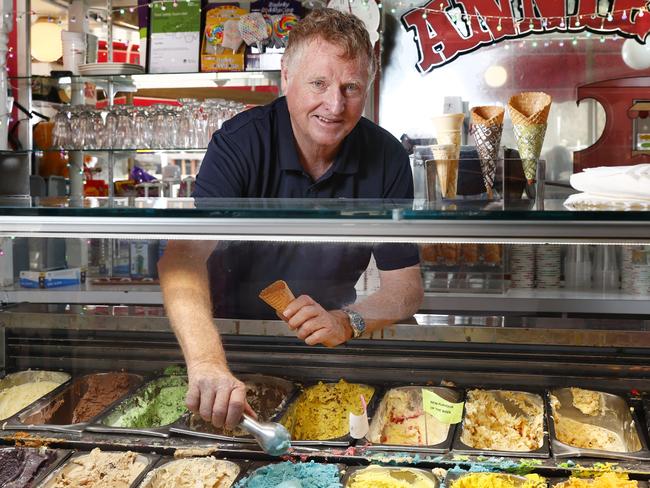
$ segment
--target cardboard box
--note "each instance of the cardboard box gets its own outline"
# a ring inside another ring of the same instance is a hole
[[[231,49],[224,48],[221,44],[224,30],[224,23],[228,21],[237,21],[243,15],[247,13],[245,9],[231,5],[224,5],[211,8],[206,12],[205,27],[201,43],[201,72],[208,72],[231,71],[244,71],[244,56],[246,44],[242,42],[237,51],[235,52]]]
[[[76,285],[85,282],[85,271],[80,268],[69,268],[65,269],[45,271],[21,271],[19,277],[19,282],[21,287],[30,288],[49,288]]]

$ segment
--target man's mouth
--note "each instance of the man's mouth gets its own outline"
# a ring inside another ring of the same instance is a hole
[[[317,115],[314,116],[321,122],[327,124],[334,124],[339,123],[342,121],[338,119],[332,119]]]

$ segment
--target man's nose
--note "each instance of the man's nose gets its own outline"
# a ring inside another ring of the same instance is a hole
[[[334,114],[339,114],[343,112],[345,107],[345,98],[341,90],[337,87],[331,87],[327,94],[327,103],[329,111]]]

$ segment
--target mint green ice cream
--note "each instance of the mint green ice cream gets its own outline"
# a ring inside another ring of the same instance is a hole
[[[134,395],[123,402],[102,422],[106,425],[113,427],[138,428],[151,428],[164,426],[173,423],[186,412],[185,399],[187,391],[187,378],[180,376],[170,376],[160,378],[149,383]]]

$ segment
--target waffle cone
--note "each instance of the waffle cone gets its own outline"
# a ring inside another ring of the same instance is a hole
[[[486,125],[484,124],[472,124],[470,131],[474,139],[480,159],[481,170],[486,190],[491,195],[496,174],[498,153],[503,129],[503,124]]]
[[[455,198],[457,195],[458,165],[460,146],[453,144],[440,144],[431,146],[432,153],[435,163],[436,171],[441,191],[443,198]]]
[[[281,315],[292,300],[296,299],[285,281],[281,280],[277,280],[262,290],[259,295],[261,299],[273,308]]]
[[[541,92],[523,92],[511,97],[508,103],[508,110],[514,125],[533,125],[546,124],[548,117],[552,101],[551,95]]]
[[[457,195],[458,167],[458,159],[452,160],[448,159],[446,160],[436,160],[436,170],[438,177],[443,198],[455,198]]]
[[[472,123],[475,125],[483,125],[487,126],[502,125],[505,112],[504,107],[494,106],[479,106],[471,108],[470,112]]]
[[[547,126],[547,124],[537,124],[533,125],[525,124],[514,124],[513,128],[526,179],[531,183],[535,181],[536,177],[537,162],[540,156]]]

